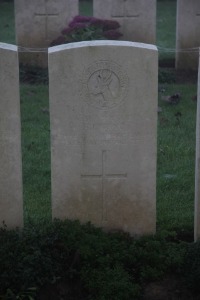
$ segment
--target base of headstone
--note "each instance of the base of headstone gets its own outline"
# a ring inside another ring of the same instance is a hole
[[[178,70],[198,70],[198,57],[199,57],[198,53],[194,51],[194,52],[189,53],[179,52],[179,49],[177,49],[176,56],[175,68]]]

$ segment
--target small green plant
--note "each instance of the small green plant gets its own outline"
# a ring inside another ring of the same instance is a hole
[[[11,289],[7,289],[6,294],[4,296],[0,296],[0,300],[35,300],[36,293],[37,289],[33,287],[34,288],[28,288],[27,290],[21,291],[16,295]]]
[[[117,21],[109,20],[104,20],[92,17],[82,16],[77,16],[69,23],[68,27],[64,28],[61,33],[59,37],[52,41],[51,46],[57,45],[74,42],[94,40],[100,40],[104,39],[113,40],[118,40],[122,35],[120,31],[119,30],[120,25]]]
[[[153,280],[159,280],[168,272],[177,273],[181,267],[185,249],[184,244],[178,243],[173,241],[169,241],[169,235],[162,236],[146,237],[137,240],[124,233],[118,233],[108,234],[90,224],[81,225],[77,220],[73,222],[68,220],[64,221],[55,220],[52,224],[42,223],[37,225],[30,225],[24,228],[23,231],[10,231],[5,228],[0,229],[0,299],[7,300],[15,299],[24,300],[38,299],[42,289],[46,287],[57,293],[64,289],[74,295],[71,299],[83,299],[77,294],[79,286],[86,300],[105,300],[109,299],[116,300],[140,299],[142,286]]]

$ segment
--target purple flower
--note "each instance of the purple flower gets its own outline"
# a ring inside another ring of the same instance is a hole
[[[115,40],[119,39],[122,35],[122,33],[118,31],[114,30],[110,30],[103,32],[104,37],[110,40]]]
[[[97,27],[101,27],[102,29],[104,25],[104,21],[100,19],[94,18],[92,20],[91,18],[90,25]]]
[[[118,29],[120,26],[118,22],[113,20],[103,20],[103,30],[105,30]]]
[[[67,35],[71,33],[73,30],[73,28],[67,27],[69,28],[64,28],[61,32],[63,35]]]

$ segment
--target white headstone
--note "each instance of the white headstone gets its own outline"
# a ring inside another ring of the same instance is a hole
[[[196,157],[195,176],[195,209],[194,236],[195,241],[198,241],[196,240],[200,239],[200,67],[199,65],[198,83],[198,87],[197,106],[197,111],[196,139]]]
[[[177,0],[177,10],[176,43],[176,69],[198,69],[198,47],[200,47],[200,0]],[[188,52],[187,49],[191,49]]]
[[[74,16],[78,14],[78,0],[56,0],[58,1],[50,0],[15,0],[15,18],[16,40],[18,46],[29,48],[47,48],[53,40],[61,34],[61,30],[69,23]],[[47,66],[47,53],[38,52],[32,53],[28,52],[20,53],[20,61],[25,64],[30,64],[42,66]]]
[[[102,0],[93,0],[93,15],[98,18],[115,20],[118,21],[121,26],[121,32],[123,33],[122,40],[154,44],[156,43],[156,0],[104,0],[102,5]]]
[[[23,224],[23,208],[22,185],[22,175],[21,152],[20,108],[19,91],[19,80],[18,57],[18,52],[16,46],[0,43],[0,119],[0,227],[4,221],[8,227],[21,227]]]
[[[157,105],[157,73],[158,65],[157,50],[155,46],[130,42],[110,41],[96,41],[76,43],[49,48],[50,118],[51,122],[52,176],[52,208],[53,218],[61,218],[78,219],[82,222],[90,221],[97,226],[110,230],[123,230],[133,235],[150,234],[155,232],[156,220],[156,141]]]

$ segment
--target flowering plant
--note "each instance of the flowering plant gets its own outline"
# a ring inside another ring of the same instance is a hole
[[[61,35],[59,37],[52,41],[51,46],[74,42],[93,40],[100,40],[104,39],[115,40],[119,39],[122,35],[122,34],[119,30],[120,25],[117,21],[109,20],[104,20],[92,17],[82,16],[77,16],[67,25],[69,26],[65,28],[61,31]]]

